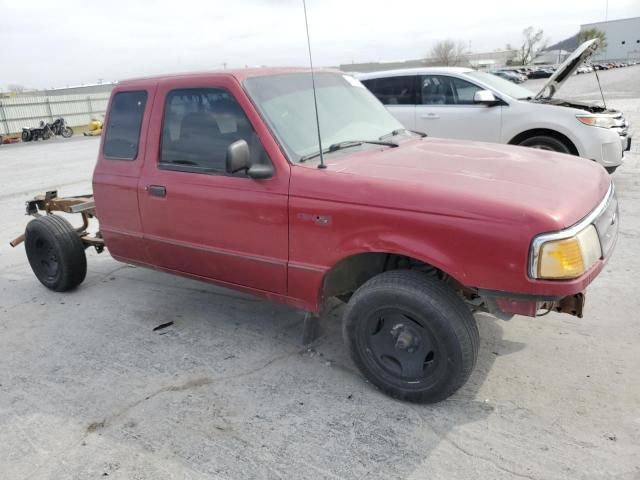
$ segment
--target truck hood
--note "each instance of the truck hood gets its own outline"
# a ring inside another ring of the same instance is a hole
[[[557,69],[544,85],[534,98],[537,100],[544,99],[551,99],[555,94],[573,73],[594,54],[598,47],[600,40],[596,38],[587,41],[578,46],[566,60]]]
[[[399,147],[363,151],[356,154],[326,159],[330,171],[361,177],[356,191],[345,185],[341,192],[341,200],[360,203],[363,197],[380,206],[478,219],[482,218],[503,223],[532,221],[536,227],[549,231],[565,228],[577,222],[593,210],[604,197],[609,187],[610,178],[603,168],[596,163],[578,157],[523,147],[444,139],[427,138],[403,142]]]

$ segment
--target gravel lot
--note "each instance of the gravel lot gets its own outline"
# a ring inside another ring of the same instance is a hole
[[[81,138],[0,147],[0,230],[5,238],[0,245],[0,479],[241,479],[252,478],[567,479],[640,479],[640,333],[638,289],[640,226],[640,137],[614,177],[621,205],[621,232],[615,256],[589,290],[585,319],[553,314],[537,319],[517,317],[506,323],[487,316],[478,316],[482,342],[477,368],[467,385],[449,400],[433,406],[417,406],[390,400],[365,382],[349,359],[340,334],[341,306],[333,310],[328,334],[309,350],[300,346],[303,313],[209,285],[119,264],[105,254],[89,253],[89,274],[77,292],[59,295],[42,288],[30,271],[23,248],[11,249],[7,242],[24,229],[23,202],[34,194],[56,186],[66,195],[87,192],[99,139]],[[640,70],[640,66],[600,73],[611,106],[622,109],[631,121],[640,126]],[[583,99],[598,99],[594,76],[584,75],[573,78],[562,95]],[[172,320],[174,326],[154,333],[153,327]]]

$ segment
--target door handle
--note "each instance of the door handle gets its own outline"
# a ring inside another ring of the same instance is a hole
[[[420,118],[425,119],[439,119],[440,117],[440,116],[434,113],[429,113],[424,115],[423,116],[422,114]]]
[[[151,185],[146,188],[150,195],[158,197],[165,197],[167,192],[166,191],[166,187],[158,185]]]

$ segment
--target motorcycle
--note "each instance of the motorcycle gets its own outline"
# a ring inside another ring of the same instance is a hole
[[[36,141],[39,139],[47,140],[54,136],[58,135],[64,138],[70,138],[73,134],[73,129],[67,125],[63,118],[58,118],[52,123],[46,123],[42,120],[38,128],[31,128],[23,127],[21,137],[23,142]]]
[[[74,133],[72,128],[68,126],[63,118],[58,118],[51,124],[49,124],[50,128],[54,135],[58,135],[64,138],[70,138]]]
[[[37,141],[38,139],[47,140],[53,136],[53,133],[49,124],[47,124],[43,121],[40,121],[40,124],[38,128],[31,128],[23,127],[21,137],[23,142]]]

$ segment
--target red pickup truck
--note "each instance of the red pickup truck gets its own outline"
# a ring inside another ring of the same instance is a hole
[[[343,332],[353,360],[370,381],[391,396],[411,401],[436,402],[449,396],[465,383],[477,361],[479,336],[473,313],[481,310],[502,318],[556,311],[581,316],[586,286],[601,272],[614,247],[618,228],[617,201],[609,175],[597,164],[566,155],[519,147],[437,139],[404,129],[357,79],[335,71],[315,72],[316,111],[310,71],[301,69],[249,69],[121,81],[112,93],[90,195],[63,198],[53,191],[27,202],[27,213],[36,216],[13,245],[25,240],[27,257],[37,278],[48,288],[61,292],[79,286],[86,274],[85,248],[107,249],[115,259],[245,291],[319,315],[327,299],[334,296],[346,302]],[[83,222],[77,229],[55,211],[80,214]],[[95,216],[99,221],[99,233],[91,235],[86,227]]]

